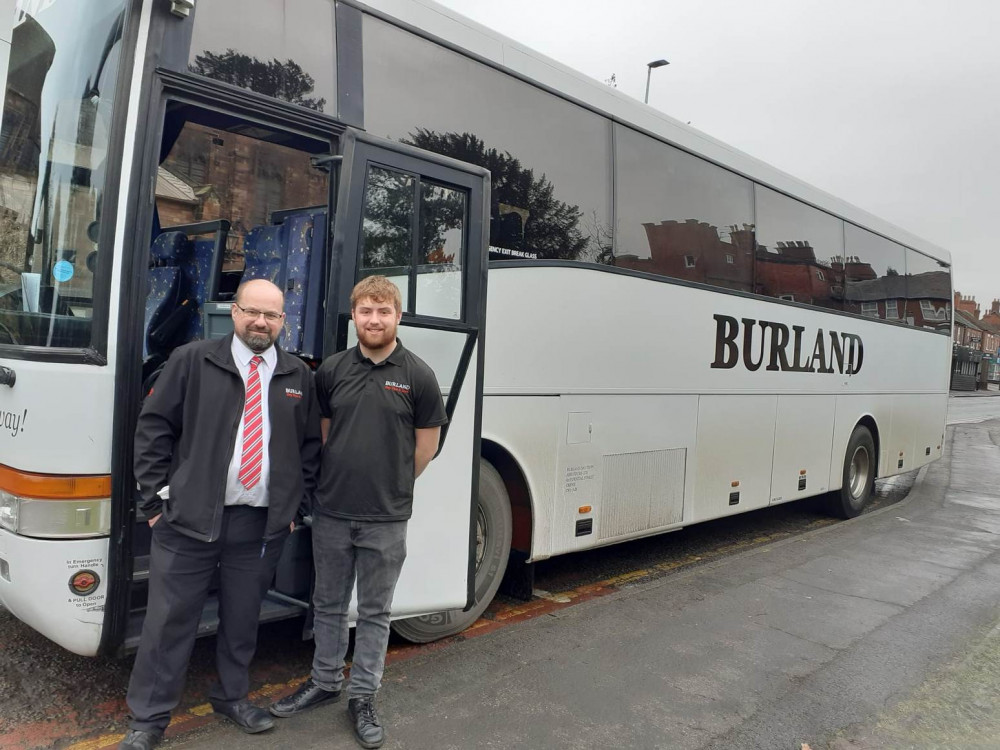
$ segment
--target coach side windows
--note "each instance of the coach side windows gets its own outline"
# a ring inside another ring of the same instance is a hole
[[[756,217],[755,293],[787,300],[789,294],[797,301],[829,309],[843,309],[845,291],[842,258],[844,250],[843,222],[839,219],[760,185],[755,185]]]
[[[905,322],[916,327],[935,330],[950,335],[951,325],[951,283],[950,268],[938,261],[910,249],[906,249],[906,273]]]
[[[845,310],[869,317],[896,321],[904,319],[906,314],[905,248],[900,245],[847,222],[845,226],[845,254],[835,263],[838,273],[843,275],[845,286]]]
[[[752,186],[750,181],[699,158],[620,125],[615,125],[615,162],[617,193],[616,231],[613,266],[748,292],[753,289],[753,221]]]

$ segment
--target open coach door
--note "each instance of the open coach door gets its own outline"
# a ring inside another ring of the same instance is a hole
[[[449,422],[442,430],[439,453],[417,481],[407,540],[407,558],[394,596],[393,618],[421,616],[420,620],[455,621],[454,632],[464,627],[461,611],[470,609],[476,601],[476,567],[482,545],[482,521],[477,506],[479,466],[489,207],[489,172],[479,167],[348,129],[342,137],[339,178],[330,188],[336,192],[336,213],[332,228],[332,268],[325,353],[340,351],[356,344],[356,334],[350,322],[350,292],[359,279],[377,274],[390,278],[400,289],[403,312],[398,338],[433,369],[443,393]],[[438,628],[433,637],[449,634]]]

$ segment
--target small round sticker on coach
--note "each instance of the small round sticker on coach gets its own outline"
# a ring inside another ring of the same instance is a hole
[[[64,259],[58,261],[53,265],[52,272],[53,278],[57,281],[61,283],[69,281],[74,276],[74,267],[72,263]]]

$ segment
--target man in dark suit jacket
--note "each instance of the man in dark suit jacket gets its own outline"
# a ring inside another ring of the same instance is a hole
[[[309,505],[317,480],[321,442],[320,417],[310,368],[275,345],[284,320],[282,291],[267,280],[252,280],[240,286],[232,310],[234,334],[218,340],[193,342],[175,350],[145,401],[136,429],[134,467],[144,513],[152,530],[147,613],[127,695],[131,715],[130,730],[119,746],[121,750],[147,750],[158,745],[180,696],[203,605],[217,568],[219,573],[218,681],[209,694],[213,709],[249,733],[265,731],[274,725],[267,712],[248,702],[249,664],[255,651],[259,610],[286,538],[303,508]]]

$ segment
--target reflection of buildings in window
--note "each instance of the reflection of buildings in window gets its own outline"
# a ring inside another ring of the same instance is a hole
[[[950,319],[950,279],[947,271],[933,271],[910,275],[901,275],[893,271],[889,275],[847,283],[845,309],[874,317],[892,320],[902,320],[917,327],[938,329],[947,327]]]
[[[36,140],[39,127],[39,111],[38,106],[8,86],[3,106],[3,126],[0,132],[0,161],[3,165],[5,172],[14,172],[35,177],[38,169],[39,143],[29,146],[29,141]]]
[[[729,227],[729,242],[722,238],[717,227],[693,218],[684,221],[666,220],[656,223],[643,223],[651,256],[642,258],[635,254],[617,254],[613,262],[616,266],[674,278],[704,283],[725,288],[752,291],[752,257],[753,227]]]
[[[42,274],[44,287],[52,284],[50,273],[53,263],[60,258],[71,262],[75,268],[72,277],[58,286],[63,297],[89,300],[92,296],[93,274],[82,261],[94,246],[87,234],[87,228],[98,216],[97,210],[100,185],[94,184],[92,169],[96,153],[103,153],[94,134],[95,109],[80,110],[76,124],[81,138],[89,132],[93,143],[75,142],[53,138],[49,140],[44,169],[48,174],[48,189],[39,205],[40,144],[38,138],[42,113],[38,106],[8,85],[0,133],[0,276],[2,282],[14,281],[20,284],[20,272],[29,271]],[[31,223],[36,223],[36,235],[30,232]]]
[[[936,320],[942,318],[945,312],[945,308],[936,308],[931,300],[920,300],[920,309],[922,314],[925,319],[931,319]]]
[[[839,308],[842,302],[843,290],[843,271],[833,266],[826,265],[817,260],[815,250],[808,240],[777,241],[774,252],[763,245],[756,245],[756,293],[783,299],[792,298],[797,301],[829,308]]]

